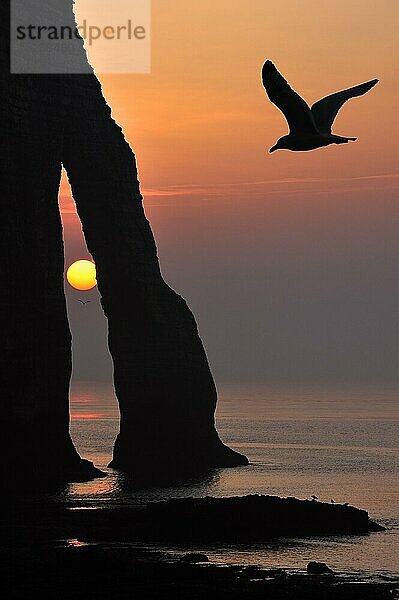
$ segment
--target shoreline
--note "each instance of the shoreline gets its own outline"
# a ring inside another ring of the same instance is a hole
[[[14,504],[3,515],[2,570],[12,592],[11,598],[18,598],[37,589],[59,598],[75,597],[118,598],[133,590],[138,598],[160,598],[170,596],[172,587],[176,598],[202,599],[207,595],[217,594],[220,599],[280,599],[382,600],[394,598],[393,591],[399,587],[399,578],[373,573],[338,572],[315,575],[305,572],[306,564],[300,569],[270,568],[255,565],[231,564],[209,560],[206,547],[219,546],[218,554],[223,556],[223,547],[236,548],[243,544],[251,546],[278,540],[282,547],[292,538],[323,536],[374,535],[383,528],[369,519],[367,512],[350,506],[271,496],[244,496],[228,498],[191,498],[157,502],[134,508],[108,508],[93,510],[66,506],[62,503],[25,505]],[[202,553],[203,562],[184,558],[187,552]]]
[[[198,563],[186,559],[187,555],[179,555],[145,548],[133,548],[128,545],[107,545],[99,543],[89,545],[39,546],[32,549],[17,547],[2,557],[3,584],[10,590],[7,598],[21,598],[39,591],[42,598],[87,598],[93,597],[101,599],[121,598],[127,595],[142,599],[171,598],[201,600],[207,596],[217,597],[221,600],[281,600],[317,600],[393,600],[399,593],[399,579],[387,578],[380,576],[369,577],[346,573],[308,574],[305,570],[268,569],[238,565],[224,566],[206,562],[202,556]]]

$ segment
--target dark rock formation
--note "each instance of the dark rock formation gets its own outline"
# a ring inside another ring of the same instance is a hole
[[[201,563],[205,563],[209,562],[209,558],[205,554],[199,553],[187,553],[182,556],[181,559],[182,562],[194,564]]]
[[[1,456],[2,484],[11,486],[17,483],[54,484],[91,478],[101,474],[89,461],[80,460],[69,435],[69,383],[71,371],[71,336],[69,328],[63,287],[64,265],[62,230],[57,198],[61,172],[62,133],[65,110],[60,77],[9,75],[9,2],[1,2],[0,79],[1,88],[0,103],[1,138],[0,182],[2,191],[0,214],[1,221],[0,252],[0,328],[2,336],[0,362],[2,377],[0,389],[3,427]]]
[[[52,547],[40,546],[29,552],[26,548],[17,547],[1,556],[0,573],[3,590],[7,590],[6,598],[12,600],[34,597],[40,589],[40,599],[55,598],[62,600],[95,598],[101,600],[129,597],[148,600],[168,600],[172,598],[178,600],[203,600],[208,597],[220,600],[393,600],[399,581],[382,581],[377,577],[370,579],[355,576],[315,577],[300,573],[282,576],[281,570],[269,569],[258,569],[255,573],[238,565],[230,566],[203,565],[184,563],[171,554],[163,554],[127,547],[94,545],[77,547]]]
[[[92,465],[80,459],[70,439],[68,398],[71,369],[71,339],[63,290],[64,270],[62,228],[57,199],[62,163],[67,170],[88,247],[96,262],[98,283],[103,307],[109,322],[109,346],[114,363],[114,380],[121,413],[120,433],[116,442],[112,466],[139,475],[176,472],[189,474],[209,468],[247,464],[247,459],[223,445],[215,429],[216,390],[194,318],[186,304],[162,279],[154,239],[143,209],[134,156],[102,95],[100,84],[93,74],[17,75],[9,74],[8,22],[8,2],[1,2],[1,166],[0,179],[3,189],[1,207],[0,324],[2,333],[1,366],[4,377],[1,386],[2,415],[6,440],[2,453],[2,463],[6,479],[18,475],[46,480],[69,481],[99,474]],[[72,0],[58,0],[64,7],[68,4],[72,21]],[[46,2],[41,2],[41,10],[46,10]]]
[[[371,521],[366,511],[350,506],[271,496],[250,495],[243,497],[221,498],[199,498],[179,499],[149,504],[140,519],[144,536],[172,541],[217,541],[243,543],[261,541],[275,537],[305,536],[310,535],[365,534],[371,531],[384,530],[381,526]]]
[[[354,507],[271,496],[246,496],[230,498],[189,498],[148,504],[144,507],[109,509],[94,511],[82,510],[64,511],[57,516],[53,514],[47,520],[53,523],[60,522],[62,527],[57,530],[57,539],[74,538],[91,542],[106,541],[181,544],[237,544],[262,543],[277,538],[292,537],[340,535],[360,535],[375,531],[381,531],[385,529],[370,520],[367,512]],[[18,510],[19,530],[23,529]]]
[[[333,574],[333,570],[327,566],[324,562],[310,561],[312,562],[309,562],[306,569],[308,574],[320,575],[321,574]]]

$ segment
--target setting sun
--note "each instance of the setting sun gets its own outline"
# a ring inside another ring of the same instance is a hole
[[[91,261],[87,260],[78,260],[71,264],[67,271],[66,277],[69,284],[74,288],[78,290],[89,290],[93,288],[97,285],[95,264]]]

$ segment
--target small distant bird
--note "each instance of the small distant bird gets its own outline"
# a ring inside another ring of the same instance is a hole
[[[267,60],[263,66],[262,73],[262,81],[269,98],[283,113],[289,125],[290,133],[280,138],[277,142],[269,151],[271,153],[280,149],[286,149],[294,151],[306,151],[334,144],[341,144],[356,140],[358,138],[335,135],[331,131],[334,120],[343,104],[351,98],[363,95],[378,83],[378,79],[374,79],[364,83],[327,96],[317,102],[310,108],[306,102],[289,85],[271,61]]]
[[[90,300],[86,301],[84,301],[80,299],[78,299],[78,303],[79,302],[83,305],[85,305],[91,302]]]
[[[335,501],[332,499],[329,501],[333,504],[335,504]]]
[[[312,494],[311,499],[315,501],[318,500],[318,497],[314,495],[313,496]]]

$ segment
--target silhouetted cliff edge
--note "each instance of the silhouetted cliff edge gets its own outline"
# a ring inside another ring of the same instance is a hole
[[[72,69],[70,52],[61,51],[62,69],[57,73],[10,73],[9,2],[0,3],[0,124],[2,133],[0,175],[2,187],[0,253],[0,328],[2,335],[0,362],[3,376],[0,394],[4,432],[1,445],[3,481],[18,485],[28,480],[37,486],[90,479],[102,474],[90,463],[80,458],[69,434],[69,385],[72,367],[71,340],[64,289],[64,244],[58,200],[62,166],[67,172],[87,246],[95,262],[101,304],[108,320],[109,346],[114,365],[114,385],[120,407],[121,423],[111,466],[137,476],[176,472],[189,475],[203,470],[247,464],[247,459],[223,444],[215,428],[216,389],[194,317],[183,298],[166,285],[161,274],[155,241],[143,208],[135,157],[103,95],[100,82],[91,72],[83,46],[79,39],[80,62],[89,72]],[[36,22],[49,22],[57,11],[67,25],[74,27],[73,0],[34,2]]]

